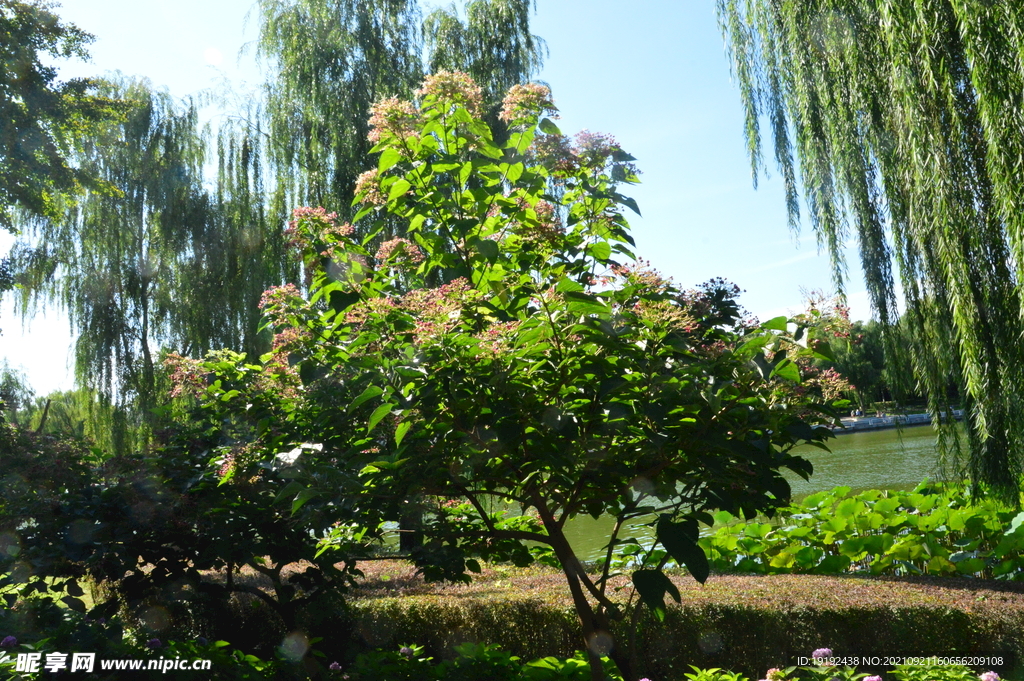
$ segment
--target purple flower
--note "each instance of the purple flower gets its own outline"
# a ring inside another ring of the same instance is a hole
[[[414,653],[413,649],[407,646],[404,646],[399,649],[400,654],[408,658],[412,657]]]
[[[158,649],[162,647],[161,641],[157,638],[151,638],[146,644],[147,647],[151,649]]]
[[[881,676],[874,675],[876,676],[870,676],[865,678],[863,681],[883,681]]]
[[[992,671],[988,671],[980,675],[981,681],[1000,681],[1000,677],[996,672]]]
[[[767,671],[766,676],[766,681],[782,681],[785,677],[784,673],[778,668],[772,668]]]
[[[828,648],[823,648],[817,649],[812,653],[812,658],[817,659],[825,658],[829,658],[833,656],[833,651]]]
[[[329,669],[332,671],[339,671],[343,668],[341,666],[337,661],[333,662],[329,665]]]
[[[11,648],[17,646],[18,644],[16,637],[8,635],[0,641],[0,647],[7,648]]]

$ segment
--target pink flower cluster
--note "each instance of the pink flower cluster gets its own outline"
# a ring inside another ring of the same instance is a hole
[[[562,177],[572,174],[582,167],[594,171],[611,174],[619,178],[638,175],[639,171],[633,163],[623,159],[621,147],[612,136],[584,130],[575,135],[571,143],[568,137],[560,135],[541,135],[535,139],[529,151],[530,158],[546,168],[556,177]]]
[[[804,291],[808,311],[802,315],[805,322],[816,326],[829,335],[839,338],[851,338],[852,323],[849,318],[849,308],[839,296],[829,296],[820,290]]]
[[[164,360],[164,366],[172,386],[170,393],[171,398],[187,396],[197,397],[204,391],[206,386],[205,373],[202,369],[201,360],[184,357],[176,353],[169,353]]]
[[[299,207],[294,209],[292,215],[293,219],[289,223],[289,228],[296,229],[300,221],[306,220],[321,224],[325,227],[337,226],[337,212],[328,213],[323,207],[311,208],[313,207]]]
[[[639,286],[644,291],[656,293],[665,293],[672,285],[672,278],[665,279],[651,264],[648,260],[638,259],[631,265],[614,265],[610,268],[613,274],[626,280],[631,284]]]
[[[365,323],[370,316],[377,315],[384,315],[393,310],[398,309],[398,305],[393,298],[383,297],[378,297],[362,301],[353,306],[346,311],[345,321],[347,324],[358,325]]]
[[[533,161],[547,169],[554,174],[563,176],[571,174],[579,168],[579,160],[568,137],[561,135],[541,135],[535,138],[528,152],[529,156]]]
[[[514,343],[515,339],[515,335],[521,325],[521,321],[511,321],[509,322],[499,322],[489,325],[477,338],[481,343],[480,347],[487,352],[494,355],[500,355],[509,350]]]
[[[241,471],[251,471],[253,465],[259,461],[263,454],[262,448],[255,442],[235,443],[224,456],[218,469],[218,477],[224,478],[232,474],[232,484],[239,484],[254,483],[259,479],[260,473],[246,478],[240,478],[236,475]]]
[[[542,200],[531,206],[525,197],[518,197],[515,201],[515,208],[506,207],[504,210],[496,204],[492,204],[488,210],[487,217],[499,216],[503,213],[513,213],[526,214],[526,220],[512,218],[507,224],[507,229],[526,240],[552,244],[557,242],[565,233],[561,220],[556,208],[552,203]],[[497,240],[506,232],[506,228],[502,228],[500,232],[489,235],[490,239]],[[534,213],[535,219],[530,219],[529,211]]]
[[[357,197],[361,197],[362,203],[378,206],[386,205],[387,200],[387,196],[381,187],[377,169],[371,169],[359,175],[355,184],[355,193]]]
[[[413,334],[415,342],[420,343],[442,336],[455,328],[461,316],[463,306],[472,295],[473,291],[465,278],[460,278],[434,289],[419,289],[411,291],[402,298],[401,307],[417,317]]]
[[[523,85],[515,85],[508,92],[503,101],[503,108],[498,118],[507,123],[520,123],[534,120],[541,115],[550,115],[557,118],[557,109],[554,105],[549,87],[535,83],[530,83]]]
[[[355,231],[353,226],[346,223],[340,225],[337,221],[337,214],[333,212],[329,213],[323,208],[300,207],[293,210],[293,217],[285,231],[288,245],[301,253],[307,253],[315,246],[329,240],[336,241],[351,236]],[[329,255],[324,250],[320,255]]]
[[[419,113],[411,102],[404,101],[396,97],[392,97],[380,101],[372,105],[370,112],[368,140],[376,144],[387,136],[404,139],[417,133],[420,122]]]
[[[294,398],[298,397],[302,383],[296,368],[289,363],[286,352],[277,352],[263,365],[263,371],[256,379],[254,386],[257,390],[275,394],[285,398]]]
[[[463,276],[435,289],[417,289],[409,292],[402,299],[402,307],[412,312],[449,312],[451,304],[461,302],[461,300],[470,289],[469,282]]]
[[[281,286],[275,286],[268,289],[262,294],[258,307],[262,310],[271,307],[285,307],[302,300],[300,290],[294,285],[289,283]]]
[[[689,314],[687,310],[670,300],[639,300],[636,305],[634,311],[639,319],[650,327],[673,330],[691,331],[699,324],[698,320]]]
[[[396,267],[410,267],[421,263],[424,259],[424,255],[418,246],[406,238],[396,238],[382,243],[374,256],[378,263],[388,263]]]
[[[588,161],[590,165],[602,165],[612,153],[620,149],[620,147],[613,136],[602,133],[593,133],[585,129],[575,135],[574,146],[577,155]]]
[[[294,327],[286,327],[285,329],[275,334],[272,343],[272,351],[292,351],[296,350],[307,340],[311,337],[310,333],[303,329],[298,329]]]
[[[416,95],[422,98],[432,98],[441,104],[464,106],[473,117],[480,117],[482,109],[482,90],[468,74],[460,71],[450,71],[442,70],[425,78],[421,87],[416,91]]]
[[[803,387],[817,389],[826,400],[838,400],[846,393],[855,389],[839,372],[832,368],[820,369],[802,358],[799,363],[801,373],[804,379]]]
[[[509,224],[513,232],[525,240],[539,243],[554,244],[558,242],[565,232],[558,214],[554,205],[546,201],[538,201],[532,208],[521,198],[519,202],[521,210],[527,211],[532,210],[537,219],[524,221],[516,220]]]
[[[218,470],[218,477],[222,479],[226,477],[234,471],[236,465],[234,452],[232,451],[225,455]]]

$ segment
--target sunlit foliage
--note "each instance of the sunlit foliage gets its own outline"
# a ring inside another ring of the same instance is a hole
[[[75,79],[63,82],[57,80],[57,69],[50,62],[56,58],[86,58],[85,47],[93,37],[73,25],[62,23],[46,4],[34,1],[2,0],[0,4],[0,120],[4,121],[0,129],[0,228],[13,229],[11,208],[16,205],[35,214],[51,214],[56,196],[73,191],[83,183],[93,183],[94,178],[68,162],[67,156],[72,139],[91,123],[115,115],[116,102],[95,95],[89,79]]]

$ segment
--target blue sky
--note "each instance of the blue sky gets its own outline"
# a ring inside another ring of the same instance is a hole
[[[801,288],[832,290],[828,257],[820,255],[808,224],[797,237],[787,227],[781,181],[761,177],[757,191],[753,188],[743,135],[741,101],[731,76],[712,1],[644,0],[628,3],[617,0],[538,0],[533,22],[534,32],[546,40],[550,53],[539,79],[549,83],[562,116],[559,125],[566,134],[585,129],[614,135],[622,146],[637,158],[643,184],[630,189],[644,216],[631,218],[638,254],[685,287],[722,275],[746,290],[740,302],[763,319],[801,308]],[[257,36],[256,10],[244,25],[254,0],[68,0],[55,11],[62,17],[95,35],[90,62],[69,64],[61,70],[64,77],[98,75],[115,70],[147,78],[177,96],[194,95],[209,88],[220,89],[226,77],[237,91],[256,86],[262,79],[252,50],[240,56],[240,50]],[[72,385],[70,338],[66,319],[56,310],[34,319],[24,331],[5,302],[0,312],[0,356],[24,370],[39,393]],[[854,320],[871,316],[854,248],[847,251],[852,278],[847,289]],[[0,234],[0,253],[7,251],[11,240]]]

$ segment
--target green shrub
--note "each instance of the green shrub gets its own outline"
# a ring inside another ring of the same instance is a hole
[[[976,681],[979,676],[968,667],[958,665],[938,666],[928,666],[900,665],[890,673],[898,681]]]
[[[973,576],[1011,580],[1024,579],[1024,514],[988,498],[974,504],[962,489],[929,485],[926,481],[910,492],[866,491],[853,496],[848,486],[810,495],[804,501],[779,510],[773,523],[761,522],[735,523],[736,517],[721,511],[714,516],[718,530],[699,540],[715,572],[846,574],[850,572],[897,575],[923,574],[949,576]]]
[[[1024,595],[1014,586],[981,581],[961,582],[924,578],[796,576],[712,576],[703,587],[683,575],[672,578],[682,596],[682,605],[670,607],[663,623],[652,616],[641,616],[638,640],[639,673],[653,679],[680,679],[695,666],[728,669],[759,680],[767,668],[785,668],[825,644],[842,656],[998,655],[1006,659],[1002,670],[1014,668],[1024,652]],[[452,658],[457,645],[467,642],[495,644],[524,660],[547,655],[563,659],[575,654],[579,633],[568,599],[560,593],[555,578],[547,586],[542,577],[511,578],[507,592],[487,583],[464,587],[437,587],[438,594],[420,593],[399,598],[356,598],[353,603],[364,645],[389,649],[413,640],[436,659]],[[876,674],[884,669],[865,669]]]
[[[392,651],[374,651],[360,656],[345,673],[351,681],[481,681],[591,681],[590,667],[585,654],[580,652],[570,657],[547,657],[529,662],[522,662],[520,658],[497,646],[466,643],[456,647],[457,657],[437,664],[433,663],[434,658],[425,655],[423,645],[404,646]],[[622,681],[610,660],[603,658],[605,677],[608,681]]]

